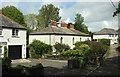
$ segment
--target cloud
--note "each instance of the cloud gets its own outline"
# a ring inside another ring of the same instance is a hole
[[[38,11],[41,7],[42,5],[46,4],[51,3],[57,7],[60,8],[60,16],[62,17],[60,21],[70,22],[74,23],[76,13],[81,13],[84,18],[84,23],[87,27],[88,25],[88,29],[93,32],[98,31],[103,28],[106,27],[116,29],[118,29],[118,18],[116,17],[113,18],[112,16],[114,11],[115,11],[115,9],[110,2],[89,2],[91,1],[85,2],[77,2],[77,0],[72,1],[72,0],[68,2],[61,2],[63,1],[58,2],[54,2],[51,0],[33,0],[35,1],[31,0],[32,1],[34,2],[27,1],[29,2],[21,2],[21,0],[16,0],[19,2],[6,2],[2,3],[2,7],[0,7],[1,8],[7,5],[12,5],[16,7],[22,12],[23,12],[24,15],[32,13],[36,14],[40,13]],[[117,8],[117,2],[114,2],[114,3]],[[28,0],[24,0],[26,1]]]
[[[82,14],[82,15],[84,18],[84,24],[87,25],[89,30],[93,32],[98,31],[101,29],[107,27],[105,28],[109,28],[118,29],[117,22],[118,24],[118,18],[116,17],[113,18],[112,16],[115,10],[115,9],[111,4],[110,2],[81,2],[83,3],[79,2],[73,6],[72,7],[67,9],[67,10],[64,8],[61,9],[61,13],[62,19],[60,20],[65,21],[66,21],[66,19],[70,18],[72,22],[73,21],[74,21],[75,14],[78,13]],[[117,7],[117,3],[113,3],[116,5]]]

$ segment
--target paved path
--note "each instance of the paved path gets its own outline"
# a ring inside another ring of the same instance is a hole
[[[18,65],[21,65],[29,67],[37,64],[42,63],[42,64],[44,67],[44,74],[45,76],[52,75],[52,76],[55,75],[53,76],[58,75],[86,75],[87,74],[96,67],[96,66],[88,68],[80,69],[68,69],[67,66],[67,60],[57,60],[43,59],[19,59],[17,60],[12,60],[12,67],[14,67]]]
[[[120,74],[120,66],[119,68],[120,62],[120,51],[119,53],[116,49],[118,48],[118,46],[116,43],[115,45],[111,45],[111,48],[110,53],[107,60],[103,65],[104,66],[102,66],[93,72],[88,75],[120,75],[119,72]]]

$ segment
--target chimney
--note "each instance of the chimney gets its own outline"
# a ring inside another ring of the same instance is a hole
[[[53,26],[57,26],[57,22],[53,20],[51,20],[51,25]]]
[[[65,22],[61,22],[61,27],[66,27],[67,29],[67,24]]]
[[[74,25],[71,25],[70,23],[70,28],[74,29]]]

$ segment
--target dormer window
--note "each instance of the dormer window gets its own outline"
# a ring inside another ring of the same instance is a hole
[[[19,33],[18,29],[12,29],[12,36],[18,36],[18,31]]]

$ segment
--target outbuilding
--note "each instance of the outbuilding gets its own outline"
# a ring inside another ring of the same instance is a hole
[[[14,21],[2,14],[0,14],[0,54],[2,58],[4,57],[3,52],[4,54],[4,47],[6,46],[8,50],[8,53],[7,54],[10,59],[17,59],[26,58],[26,29],[27,31],[26,27],[23,26]]]

